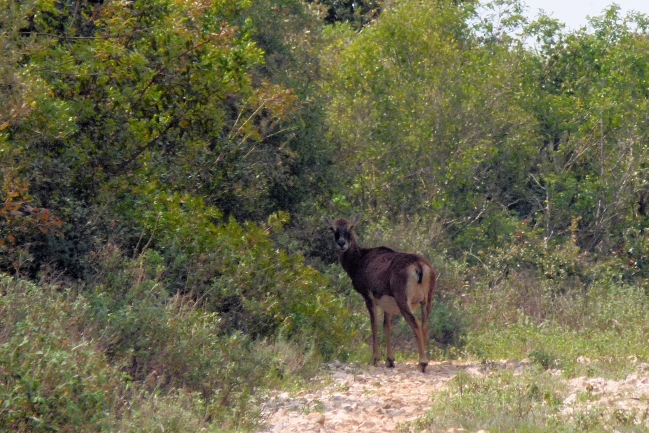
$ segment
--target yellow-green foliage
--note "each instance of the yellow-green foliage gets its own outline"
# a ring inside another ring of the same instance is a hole
[[[133,277],[137,280],[147,279],[162,296],[178,293],[191,297],[202,308],[219,314],[223,332],[237,330],[254,338],[274,338],[280,334],[285,338],[317,343],[316,352],[325,357],[331,357],[346,346],[355,336],[355,326],[345,306],[344,299],[329,289],[328,279],[306,264],[302,255],[287,253],[276,246],[273,237],[279,234],[289,219],[288,214],[281,212],[271,215],[266,224],[240,223],[231,218],[223,222],[217,209],[205,205],[202,201],[187,195],[167,194],[149,187],[143,192],[141,200],[128,211],[135,224],[145,227],[136,251],[146,250],[138,263],[132,262],[129,269],[138,269],[141,275]],[[117,269],[110,269],[111,259],[103,256],[113,254],[108,251],[98,258],[96,272],[108,278],[100,291],[112,293],[123,291],[123,281],[117,277],[125,272],[118,260]]]

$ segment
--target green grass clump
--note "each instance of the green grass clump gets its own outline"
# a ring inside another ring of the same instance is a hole
[[[484,376],[477,377],[465,372],[458,373],[452,380],[447,390],[434,395],[430,411],[410,426],[415,431],[445,431],[452,428],[461,428],[467,431],[485,430],[491,432],[533,433],[574,432],[603,432],[607,431],[632,432],[646,431],[646,416],[631,410],[613,409],[605,405],[597,405],[596,397],[585,395],[578,397],[578,404],[563,404],[570,391],[566,379],[541,368],[530,368],[520,375],[516,375],[510,370],[491,372]],[[594,401],[580,402],[589,398]]]
[[[0,405],[2,409],[0,420],[0,430],[27,431],[50,431],[66,427],[81,431],[100,431],[109,428],[110,418],[105,415],[112,413],[119,396],[114,390],[127,387],[126,377],[117,367],[109,364],[105,356],[98,350],[92,336],[84,334],[80,320],[87,311],[87,304],[80,300],[64,300],[59,294],[47,292],[30,283],[14,281],[7,277],[2,277],[2,289],[3,295],[0,299],[0,314],[3,318],[0,327],[0,369],[3,379],[0,383]]]
[[[562,401],[561,384],[557,378],[546,372],[534,371],[522,376],[516,376],[510,371],[503,371],[484,377],[476,377],[464,372],[458,373],[451,382],[449,389],[433,396],[432,406],[428,413],[415,423],[417,431],[428,429],[432,431],[444,431],[449,428],[462,428],[472,432],[482,429],[490,431],[515,432],[547,432],[556,431],[560,424],[556,417]]]

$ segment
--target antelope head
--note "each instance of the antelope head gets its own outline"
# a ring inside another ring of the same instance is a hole
[[[324,220],[332,232],[339,252],[345,252],[355,241],[353,230],[354,226],[360,221],[360,214],[356,214],[352,219],[341,218],[333,221],[325,215]]]

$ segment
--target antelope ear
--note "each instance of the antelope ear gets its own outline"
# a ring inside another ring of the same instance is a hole
[[[323,222],[324,221],[328,228],[331,228],[329,229],[333,230],[333,221],[326,215],[322,217]]]
[[[362,215],[361,213],[358,213],[354,215],[354,216],[351,220],[351,224],[350,228],[352,228],[358,224],[360,222]]]

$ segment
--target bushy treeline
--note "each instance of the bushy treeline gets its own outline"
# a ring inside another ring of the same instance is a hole
[[[587,294],[597,280],[642,289],[649,255],[649,17],[637,13],[623,18],[613,5],[584,29],[569,33],[547,15],[527,23],[517,1],[412,0],[352,2],[284,0],[174,0],[136,1],[0,0],[0,269],[4,274],[0,302],[0,400],[1,427],[28,431],[72,426],[78,430],[138,431],[158,422],[164,409],[177,408],[163,423],[165,431],[248,426],[253,390],[308,368],[309,361],[345,355],[367,322],[347,308],[349,285],[335,264],[335,254],[319,217],[365,213],[362,240],[425,253],[443,271],[433,329],[439,343],[457,345],[473,323],[486,323],[466,303],[483,295],[464,296],[473,288],[517,287],[521,278],[553,300],[569,292]],[[543,321],[552,307],[513,296],[510,308]]]
[[[405,2],[358,36],[331,31],[332,45],[339,48],[328,67],[330,75],[327,89],[331,95],[329,119],[334,137],[341,143],[340,161],[344,161],[348,187],[344,197],[351,203],[393,219],[401,215],[422,215],[443,225],[443,242],[455,254],[492,248],[521,235],[540,237],[549,243],[563,243],[572,237],[584,251],[609,255],[612,250],[627,253],[633,249],[639,272],[646,266],[643,261],[647,222],[647,79],[647,17],[640,15],[621,18],[615,6],[591,23],[591,27],[574,33],[561,33],[560,24],[544,16],[528,26],[509,8],[497,9],[499,29],[490,21],[478,22],[474,3],[432,2]]]

